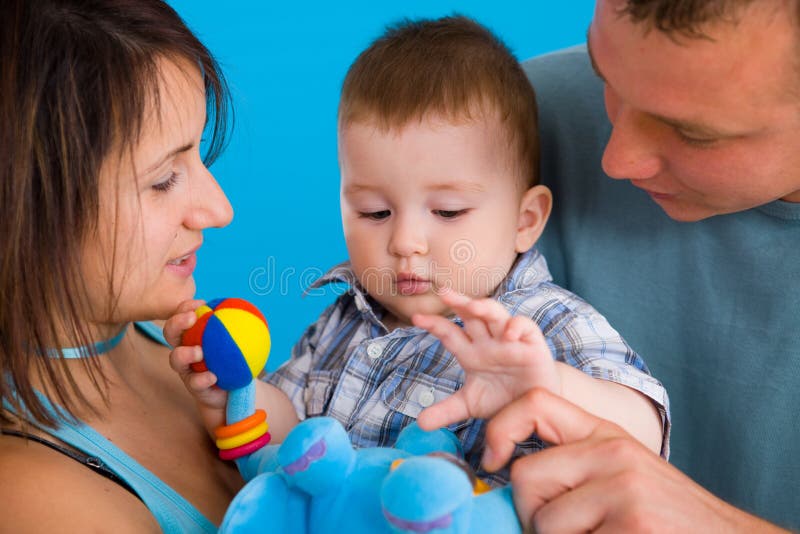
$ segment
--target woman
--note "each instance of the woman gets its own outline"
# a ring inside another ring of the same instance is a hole
[[[137,322],[165,318],[196,291],[192,275],[204,228],[226,226],[233,217],[230,204],[201,159],[201,139],[208,139],[208,162],[220,152],[226,130],[228,92],[215,60],[168,5],[156,0],[5,0],[0,7],[0,204],[6,212],[0,219],[0,293],[5,304],[0,312],[0,392],[3,402],[0,442],[0,516],[5,530],[18,531],[213,531],[242,481],[234,468],[217,460],[188,393],[168,364],[169,349],[159,342],[160,330]]]

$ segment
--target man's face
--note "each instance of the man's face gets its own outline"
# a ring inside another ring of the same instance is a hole
[[[800,78],[796,59],[800,38],[789,4],[778,0],[754,2],[739,13],[737,22],[715,22],[701,29],[710,39],[668,35],[632,21],[627,15],[618,15],[622,0],[599,0],[589,32],[589,49],[595,69],[605,82],[606,107],[613,130],[602,160],[603,170],[613,178],[626,179],[647,192],[672,219],[694,221],[715,215],[749,209],[779,199],[800,203]]]

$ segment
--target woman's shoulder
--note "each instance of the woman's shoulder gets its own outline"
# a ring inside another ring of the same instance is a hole
[[[158,525],[143,503],[121,486],[106,478],[101,476],[74,459],[34,441],[14,436],[0,435],[0,504],[4,527],[14,532],[71,531],[86,530],[124,532],[160,532]]]

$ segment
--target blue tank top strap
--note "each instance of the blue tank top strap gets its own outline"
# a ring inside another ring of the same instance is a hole
[[[89,426],[79,422],[70,422],[62,418],[61,425],[56,430],[44,429],[51,435],[84,452],[101,458],[106,465],[133,488],[154,516],[165,533],[202,532],[212,533],[217,531],[217,527],[201,514],[193,505],[133,459]],[[59,413],[44,396],[37,392],[40,399],[48,409],[54,413]]]
[[[92,428],[80,422],[73,422],[66,419],[61,411],[54,407],[46,397],[37,391],[38,395],[44,406],[61,420],[58,429],[41,429],[50,435],[87,454],[100,458],[106,466],[127,483],[138,495],[154,516],[163,532],[168,534],[177,533],[217,533],[217,527],[197,510],[193,505],[136,461]],[[4,409],[16,413],[8,401],[3,399]]]
[[[135,322],[134,325],[137,330],[149,338],[156,342],[168,347],[171,347],[164,337],[162,328],[151,322]]]

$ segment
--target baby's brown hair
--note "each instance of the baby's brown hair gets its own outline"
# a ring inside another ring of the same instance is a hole
[[[497,115],[517,158],[517,164],[529,187],[538,183],[539,146],[537,124],[537,110],[534,91],[516,58],[506,45],[487,28],[464,16],[450,16],[437,19],[405,20],[391,26],[360,55],[350,68],[344,80],[338,115],[340,129],[354,122],[373,122],[383,130],[399,129],[413,120],[419,120],[432,115],[455,121]]]

